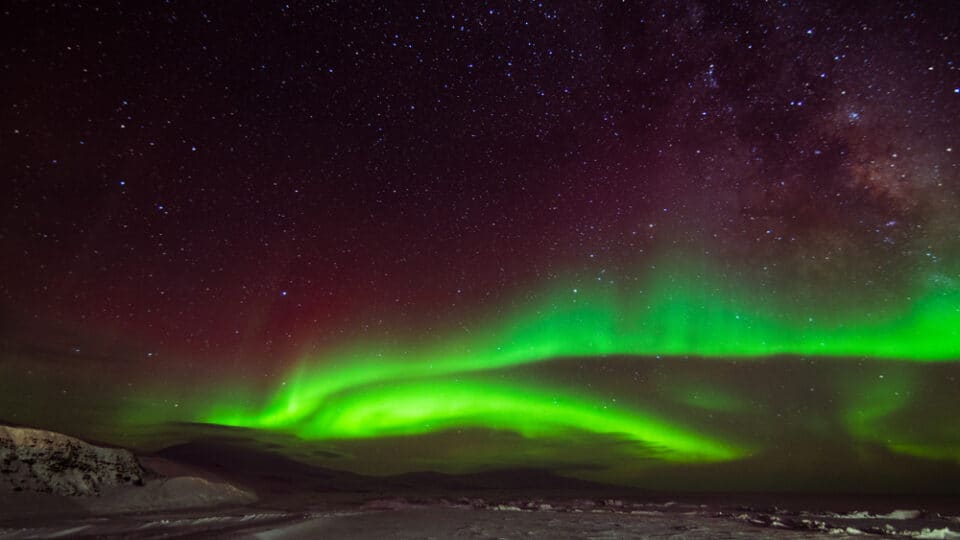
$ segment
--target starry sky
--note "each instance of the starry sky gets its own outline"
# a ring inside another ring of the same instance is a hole
[[[61,429],[114,442],[158,446],[216,428],[327,466],[379,474],[416,470],[471,471],[507,466],[549,467],[564,475],[669,489],[739,485],[745,489],[824,488],[805,473],[829,469],[842,485],[930,491],[946,473],[960,478],[960,431],[951,417],[960,400],[960,45],[960,14],[944,2],[883,2],[870,6],[828,2],[367,2],[157,2],[150,3],[14,2],[0,9],[0,420]]]

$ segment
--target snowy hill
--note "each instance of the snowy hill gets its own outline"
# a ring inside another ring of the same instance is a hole
[[[144,481],[144,472],[134,455],[128,450],[96,446],[66,435],[42,430],[16,427],[0,426],[0,491],[20,491],[50,493],[69,496],[98,495],[103,489],[127,485],[142,485]]]

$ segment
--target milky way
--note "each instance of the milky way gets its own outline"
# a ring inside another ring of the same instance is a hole
[[[484,3],[206,4],[167,2],[149,7],[15,4],[0,11],[0,171],[0,420],[62,429],[120,443],[155,447],[215,429],[271,444],[300,459],[363,472],[465,471],[518,466],[548,467],[567,475],[670,489],[710,487],[821,489],[831,483],[868,489],[935,490],[938,478],[960,475],[960,432],[948,413],[960,407],[960,126],[960,16],[947,5],[901,2],[861,7],[819,3]],[[821,485],[803,475],[831,470]]]

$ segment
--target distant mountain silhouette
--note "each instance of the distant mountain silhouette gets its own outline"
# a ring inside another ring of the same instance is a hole
[[[244,444],[218,439],[201,439],[168,447],[154,453],[159,457],[202,468],[235,482],[249,486],[260,492],[279,492],[297,489],[318,492],[457,491],[488,490],[565,490],[610,491],[612,486],[561,476],[547,469],[525,468],[502,469],[458,475],[428,471],[412,472],[389,476],[369,476],[307,464],[268,450],[252,448]]]

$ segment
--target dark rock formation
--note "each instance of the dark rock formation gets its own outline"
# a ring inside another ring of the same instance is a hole
[[[34,429],[0,426],[0,491],[29,491],[71,496],[97,495],[105,488],[127,485],[142,485],[144,481],[144,472],[134,455],[129,450],[99,447],[62,434]]]

